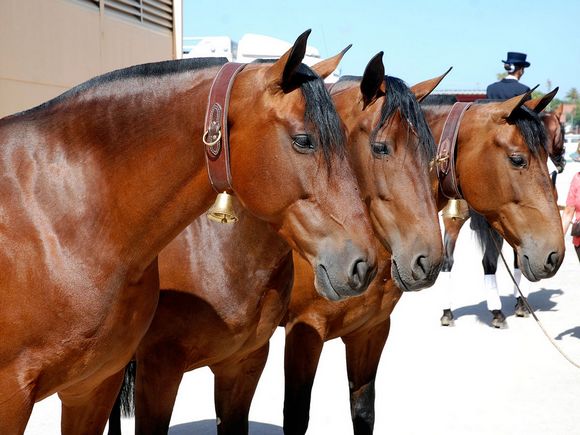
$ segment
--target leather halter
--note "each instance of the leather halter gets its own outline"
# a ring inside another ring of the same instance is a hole
[[[208,98],[208,104],[205,119],[203,139],[205,146],[206,164],[210,181],[216,192],[233,192],[230,166],[228,125],[227,121],[230,93],[236,76],[247,64],[228,62],[221,67],[212,84]]]
[[[453,106],[448,115],[442,130],[437,150],[436,165],[437,175],[442,193],[449,199],[463,199],[458,183],[455,164],[457,138],[461,121],[465,112],[473,103],[457,102]]]

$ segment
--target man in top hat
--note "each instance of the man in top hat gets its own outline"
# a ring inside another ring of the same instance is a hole
[[[508,73],[507,77],[499,81],[488,86],[486,94],[488,99],[492,99],[505,100],[525,93],[531,89],[529,87],[519,82],[520,79],[524,73],[524,68],[530,67],[530,63],[526,61],[527,54],[523,53],[513,52],[507,52],[507,59],[502,61],[504,64],[504,68]]]

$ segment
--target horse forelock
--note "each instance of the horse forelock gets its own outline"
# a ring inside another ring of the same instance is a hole
[[[373,135],[377,133],[390,119],[398,109],[400,114],[406,121],[412,131],[418,138],[418,146],[420,155],[423,157],[423,162],[427,163],[434,158],[436,151],[436,146],[433,137],[422,110],[413,93],[403,80],[395,77],[385,76],[386,88],[386,93],[381,110],[381,115],[379,124],[373,129]]]
[[[522,136],[526,144],[531,152],[536,156],[542,148],[548,153],[547,144],[547,135],[545,127],[538,114],[524,106],[520,106],[514,110],[507,120],[509,124],[515,125]]]
[[[331,97],[321,77],[307,65],[303,63],[298,66],[296,73],[300,82],[300,89],[305,101],[304,121],[312,134],[315,142],[321,149],[328,168],[330,170],[333,155],[343,159],[346,155],[346,138],[342,123]],[[257,59],[252,63],[274,63],[277,59]]]
[[[301,64],[297,72],[304,75],[310,79],[302,81],[301,90],[306,102],[305,113],[305,120],[307,125],[312,129],[317,143],[321,148],[329,170],[331,166],[331,159],[333,155],[343,158],[346,156],[346,139],[344,129],[331,97],[322,79],[310,68],[304,64]]]

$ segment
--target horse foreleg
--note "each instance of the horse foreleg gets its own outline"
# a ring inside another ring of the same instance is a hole
[[[490,228],[488,237],[484,238],[482,264],[484,271],[484,286],[486,297],[488,310],[493,314],[491,325],[496,328],[503,328],[507,327],[505,316],[501,310],[502,308],[496,277],[497,267],[501,248],[503,244],[503,238],[494,230]]]
[[[122,383],[124,371],[120,371],[106,379],[91,390],[83,391],[77,388],[63,391],[58,393],[62,403],[61,433],[64,435],[69,434],[74,435],[82,433],[87,435],[92,434],[99,435],[103,433],[105,427]]]
[[[217,435],[247,435],[249,428],[248,424],[250,406],[259,380],[267,360],[269,347],[269,342],[266,345],[248,355],[241,360],[229,361],[211,367],[215,377],[215,400],[217,423]]]
[[[34,402],[34,397],[32,383],[24,386],[19,382],[22,378],[22,371],[4,370],[0,370],[0,434],[13,435],[19,435],[23,434],[33,408]]]
[[[290,435],[305,434],[308,426],[310,405],[312,388],[316,371],[324,343],[322,338],[312,326],[304,323],[297,323],[287,332],[285,346],[285,390],[283,423],[284,435]]]
[[[389,333],[390,325],[390,318],[373,327],[342,338],[346,346],[347,370],[349,382],[351,413],[355,435],[372,434],[375,420],[375,381],[378,366],[383,349]]]
[[[167,434],[168,432],[173,409],[181,381],[185,370],[181,362],[186,361],[186,356],[181,354],[177,349],[167,346],[154,347],[146,354],[140,349],[137,353],[135,395],[135,435],[154,434]]]
[[[451,309],[452,303],[452,289],[451,272],[454,262],[454,252],[459,233],[466,219],[453,218],[444,217],[443,220],[445,228],[444,239],[444,256],[442,268],[439,278],[439,282],[443,285],[439,286],[442,296],[443,314],[440,320],[442,326],[452,326],[454,318]]]

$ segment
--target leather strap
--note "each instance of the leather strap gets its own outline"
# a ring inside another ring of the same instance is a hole
[[[449,113],[442,130],[437,150],[436,165],[438,178],[442,193],[449,199],[463,199],[458,183],[455,164],[457,138],[461,121],[466,110],[470,107],[472,103],[460,102],[456,102]]]
[[[210,181],[217,193],[233,191],[230,165],[228,123],[227,122],[230,94],[236,76],[247,64],[229,62],[223,65],[214,79],[210,90],[205,120],[203,140],[205,147],[206,164]]]

